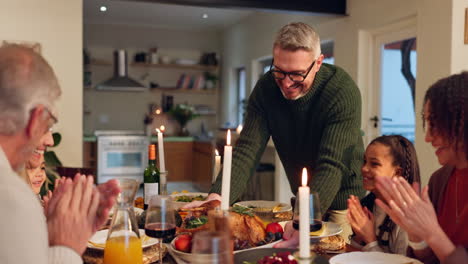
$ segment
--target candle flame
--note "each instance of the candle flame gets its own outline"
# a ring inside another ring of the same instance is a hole
[[[163,125],[160,126],[160,131],[163,132],[165,131],[165,126]]]
[[[302,173],[302,186],[307,186],[307,179],[308,177],[306,168],[304,166]]]
[[[155,112],[156,116],[157,115],[161,114],[161,110],[160,109],[156,109]]]
[[[217,149],[215,149],[215,155],[218,156],[219,156],[219,153]]]
[[[228,146],[231,145],[231,133],[229,129],[228,128],[227,135],[227,144]]]

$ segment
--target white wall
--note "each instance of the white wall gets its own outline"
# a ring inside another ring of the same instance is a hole
[[[61,85],[63,93],[58,105],[59,122],[55,129],[62,134],[62,142],[56,150],[58,156],[66,166],[82,166],[82,46],[82,1],[78,0],[50,0],[46,3],[42,1],[30,0],[16,0],[14,1],[3,1],[0,10],[0,40],[31,41],[40,43],[42,47],[42,53],[55,71]]]
[[[126,49],[128,53],[128,62],[132,64],[134,52],[146,52],[153,47],[158,47],[158,55],[163,56],[169,56],[172,60],[181,58],[198,60],[202,52],[220,52],[220,34],[213,30],[206,31],[184,30],[178,30],[144,26],[109,25],[95,24],[84,24],[84,44],[91,57],[101,59],[112,63],[114,49]],[[98,91],[91,89],[84,92],[84,102],[86,113],[84,117],[84,130],[85,134],[91,134],[96,130],[143,130],[143,119],[148,110],[148,104],[153,103],[161,105],[162,91],[130,92]],[[199,75],[203,71],[168,68],[136,68],[129,65],[129,76],[148,87],[150,81],[158,83],[162,87],[175,87],[180,74]],[[172,94],[166,93],[174,96],[174,103],[204,104],[216,110],[218,106],[218,94],[185,94],[180,92]],[[191,133],[196,133],[200,130],[200,126],[203,121],[208,130],[214,130],[218,127],[216,116],[203,116],[190,122],[188,128]],[[110,78],[113,74],[113,66],[91,66],[93,86]],[[108,121],[102,122],[103,115]]]

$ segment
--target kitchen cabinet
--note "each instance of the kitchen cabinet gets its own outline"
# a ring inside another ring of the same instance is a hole
[[[193,142],[164,142],[164,146],[166,167],[168,174],[167,178],[168,182],[179,181],[192,181],[193,176],[192,173],[193,146]],[[159,165],[159,159],[157,163]]]
[[[214,154],[214,143],[210,142],[184,141],[165,141],[164,145],[166,168],[169,172],[168,177],[168,182],[192,182],[196,187],[202,191],[208,191],[211,185]],[[89,168],[93,168],[97,172],[97,144],[95,140],[89,139],[83,143],[83,159],[84,167]],[[159,168],[159,154],[157,154],[157,164]],[[157,145],[157,141],[152,143]]]
[[[212,178],[214,163],[214,143],[210,142],[195,142],[193,149],[193,181],[196,187],[205,192],[209,191],[212,182]]]
[[[86,140],[83,144],[83,167],[86,168],[91,168],[95,171],[97,172],[97,142],[90,141],[86,142]]]

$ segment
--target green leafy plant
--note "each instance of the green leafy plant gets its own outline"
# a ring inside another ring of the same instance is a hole
[[[218,79],[219,79],[217,75],[213,73],[209,72],[205,72],[204,75],[206,81],[213,81],[215,84]]]
[[[54,151],[49,150],[44,152],[44,159],[46,166],[46,180],[41,189],[41,195],[45,195],[49,190],[53,191],[54,189],[54,184],[56,179],[60,179],[60,175],[56,172],[56,168],[63,165],[57,156]],[[53,134],[54,144],[51,148],[58,146],[60,143],[62,138],[60,133],[56,132],[54,133]]]
[[[184,130],[188,122],[194,119],[200,115],[195,112],[195,108],[186,104],[177,104],[176,106],[171,109],[168,113],[179,123],[182,129],[183,130]]]

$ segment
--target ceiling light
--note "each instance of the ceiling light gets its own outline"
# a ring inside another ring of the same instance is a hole
[[[202,15],[203,20],[204,19],[208,18],[208,13],[207,15],[206,13]]]
[[[101,6],[100,9],[101,12],[106,12],[107,11],[107,7],[105,6]]]

